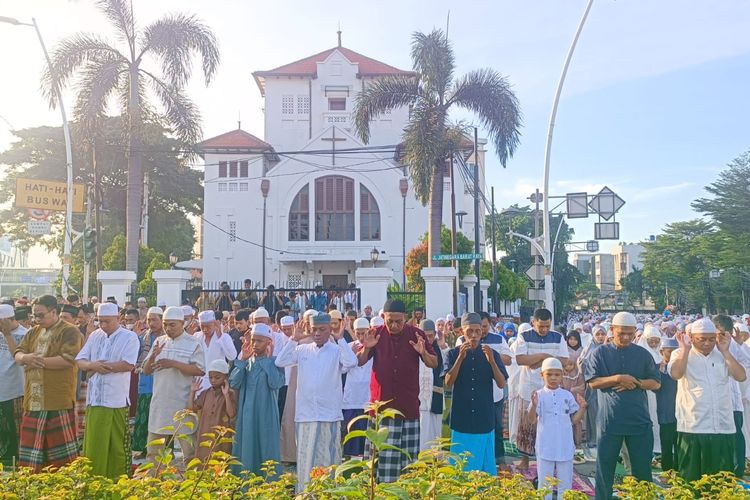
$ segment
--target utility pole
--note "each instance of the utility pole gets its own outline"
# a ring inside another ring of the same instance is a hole
[[[454,152],[451,152],[450,163],[451,198],[451,252],[454,256],[457,252],[456,218],[455,180],[454,163]],[[458,290],[457,291],[458,265],[458,261],[453,259],[452,265],[456,271],[456,279],[453,280],[453,312],[457,314],[458,312],[457,296]]]
[[[492,281],[493,279],[492,288],[495,290],[492,298],[492,311],[497,313],[497,298],[499,290],[498,289],[497,271],[496,248],[496,239],[495,216],[494,189],[494,186],[491,187],[491,217],[492,245]]]
[[[101,188],[96,158],[96,137],[94,136],[92,143],[92,163],[94,178],[94,187],[93,191],[94,205],[95,227],[96,233],[95,237],[96,245],[96,256],[95,260],[97,273],[102,270],[101,219]],[[101,286],[97,279],[97,296],[101,298]]]
[[[479,158],[478,135],[478,129],[474,126],[474,241],[474,250],[476,254],[479,254],[480,245],[479,240],[480,236],[479,227],[480,222],[479,217]],[[474,307],[476,313],[482,311],[481,298],[480,271],[480,260],[478,257],[475,261],[475,271],[476,279],[474,295]]]
[[[143,191],[142,218],[141,231],[142,229],[141,240],[141,246],[148,247],[148,237],[149,215],[149,175],[148,170],[144,172]]]
[[[86,238],[86,234],[89,230],[91,219],[92,191],[95,187],[89,189],[87,193],[85,221],[84,228],[84,235],[82,245],[84,248],[83,254],[84,258],[83,283],[81,294],[82,303],[88,302],[89,292],[91,260],[87,254],[85,247],[87,243]]]

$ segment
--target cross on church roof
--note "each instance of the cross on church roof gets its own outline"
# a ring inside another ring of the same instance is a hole
[[[332,125],[331,130],[332,136],[329,138],[321,138],[322,141],[330,141],[332,144],[332,165],[335,166],[336,143],[337,142],[346,141],[345,137],[341,138],[337,138],[335,133],[336,127]]]

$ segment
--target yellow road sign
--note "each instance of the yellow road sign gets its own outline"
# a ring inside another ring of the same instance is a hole
[[[15,207],[60,211],[65,211],[67,198],[67,187],[65,182],[61,182],[33,179],[17,178],[16,182]],[[73,184],[73,212],[80,213],[84,212],[85,184]]]

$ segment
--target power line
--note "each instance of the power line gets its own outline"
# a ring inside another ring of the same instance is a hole
[[[263,245],[240,237],[225,230],[219,226],[200,216],[201,220],[206,223],[223,233],[238,240],[252,245],[263,249]],[[278,249],[265,245],[266,250],[274,251],[283,254],[306,255],[317,255],[324,256],[329,254],[322,253],[298,252]]]

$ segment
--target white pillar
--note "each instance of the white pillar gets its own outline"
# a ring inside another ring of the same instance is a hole
[[[429,267],[422,269],[421,275],[425,282],[425,291],[426,317],[434,320],[453,311],[453,289],[457,274],[456,269],[449,267]]]
[[[461,284],[467,289],[467,312],[475,312],[475,301],[474,297],[475,293],[475,286],[477,282],[477,279],[475,275],[467,275],[461,280]]]
[[[366,305],[370,305],[375,313],[382,308],[387,298],[387,289],[393,280],[393,271],[389,268],[358,268],[355,272],[355,276],[356,286],[361,290],[361,298],[360,311]]]
[[[171,270],[154,270],[151,277],[157,282],[157,304],[163,301],[168,306],[178,306],[182,304],[182,293],[191,277],[190,271],[173,269]]]
[[[136,280],[136,276],[135,272],[129,271],[99,271],[97,274],[97,280],[102,284],[102,295],[100,298],[101,302],[105,302],[108,297],[114,297],[120,307],[126,302],[127,296],[131,291],[132,283]]]
[[[490,280],[484,279],[480,279],[481,299],[481,306],[483,311],[490,311],[490,304],[488,294],[488,290],[491,284]]]

